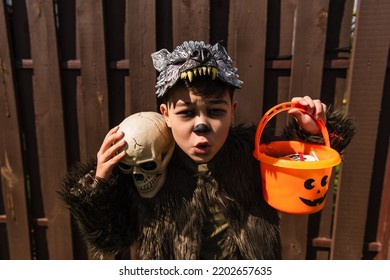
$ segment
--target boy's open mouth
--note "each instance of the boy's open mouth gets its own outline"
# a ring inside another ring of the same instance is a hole
[[[199,153],[206,153],[207,151],[210,147],[211,146],[207,143],[200,143],[196,145],[195,148],[196,152]]]
[[[195,147],[203,149],[208,147],[209,145],[205,143],[203,144],[199,144]]]

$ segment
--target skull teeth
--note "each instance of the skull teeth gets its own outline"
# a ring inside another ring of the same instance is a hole
[[[207,66],[209,67],[203,66],[202,67],[194,68],[181,73],[180,76],[181,79],[187,79],[187,77],[189,81],[192,82],[194,76],[211,75],[212,80],[214,80],[218,75],[218,69],[215,67]]]
[[[148,182],[144,185],[138,184],[136,182],[136,186],[139,192],[146,192],[152,189],[155,185],[157,181],[160,177],[160,175],[156,175],[158,176],[155,176]]]

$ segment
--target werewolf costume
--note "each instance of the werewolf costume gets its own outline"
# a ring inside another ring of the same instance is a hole
[[[278,212],[267,204],[263,199],[258,161],[253,156],[255,127],[236,126],[231,128],[225,144],[210,162],[199,166],[193,161],[177,146],[167,167],[167,176],[161,189],[153,198],[142,198],[135,188],[131,174],[123,174],[116,166],[108,180],[95,178],[96,161],[75,166],[64,178],[60,194],[78,223],[83,237],[96,253],[118,253],[136,242],[138,249],[137,255],[141,259],[281,259],[281,251]],[[200,42],[185,42],[171,53],[166,50],[162,50],[152,55],[155,68],[160,72],[156,87],[159,99],[180,79],[192,80],[194,75],[210,75],[212,79],[216,78],[233,87],[238,88],[242,86],[235,69],[231,65],[231,60],[223,47],[218,44],[213,46]],[[328,113],[327,124],[333,148],[342,152],[353,136],[354,129],[350,121],[339,112]],[[285,135],[291,138],[299,138],[304,141],[321,143],[323,137],[307,135],[293,122],[285,128]]]

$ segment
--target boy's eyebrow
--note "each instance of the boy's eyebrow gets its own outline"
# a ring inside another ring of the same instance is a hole
[[[186,101],[180,100],[174,105],[179,106],[188,106],[192,104],[192,102],[190,101]]]
[[[228,102],[224,99],[206,99],[206,103],[217,104],[228,104]],[[186,101],[180,100],[174,105],[179,106],[189,106],[193,104],[191,101]]]
[[[228,102],[224,99],[207,99],[206,103],[207,101],[207,103],[220,104],[228,104]]]

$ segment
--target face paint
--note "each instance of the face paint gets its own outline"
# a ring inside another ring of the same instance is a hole
[[[206,133],[211,131],[210,127],[205,124],[201,123],[202,124],[198,124],[194,127],[193,132],[198,133]]]

